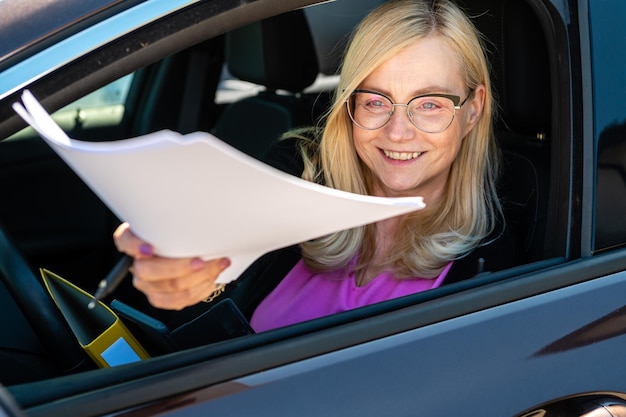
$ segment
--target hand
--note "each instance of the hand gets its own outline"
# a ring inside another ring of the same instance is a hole
[[[133,285],[145,294],[152,305],[158,308],[176,310],[196,304],[211,295],[216,288],[215,281],[221,272],[230,265],[229,259],[225,258],[205,261],[200,258],[167,258],[154,255],[152,246],[148,243],[143,241],[133,234],[128,223],[122,223],[114,233],[114,242],[119,251],[134,257],[134,261],[130,271],[133,276]]]

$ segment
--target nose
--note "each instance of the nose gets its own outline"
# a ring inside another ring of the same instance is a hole
[[[397,141],[402,141],[410,139],[414,136],[416,129],[411,120],[408,113],[408,106],[405,104],[394,104],[393,111],[388,122],[385,126],[389,139]],[[401,109],[397,109],[397,107],[404,107]]]

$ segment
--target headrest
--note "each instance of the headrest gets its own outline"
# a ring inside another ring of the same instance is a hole
[[[477,27],[487,39],[488,58],[492,68],[492,79],[501,120],[505,127],[516,131],[537,134],[550,132],[551,114],[551,96],[550,65],[546,40],[543,29],[538,18],[526,1],[514,0],[483,0],[479,2],[459,1],[471,17]]]
[[[299,92],[314,83],[318,72],[318,64],[315,48],[307,21],[302,10],[298,9],[288,13],[280,15],[243,27],[231,32],[226,35],[226,57],[228,68],[232,75],[240,79],[264,86],[271,90],[281,89],[293,92]]]

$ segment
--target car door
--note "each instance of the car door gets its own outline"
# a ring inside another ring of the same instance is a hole
[[[91,371],[10,387],[9,391],[30,416],[78,415],[274,415],[445,416],[536,416],[583,415],[582,403],[623,398],[626,391],[623,355],[626,345],[623,322],[626,260],[618,236],[607,245],[599,233],[607,228],[593,228],[600,211],[596,186],[595,137],[604,129],[594,130],[597,93],[615,103],[621,89],[594,89],[607,79],[589,45],[597,40],[596,51],[607,43],[605,37],[595,38],[594,26],[620,36],[620,13],[615,13],[616,0],[589,9],[586,1],[575,2],[530,0],[526,2],[465,2],[480,6],[484,17],[500,6],[525,4],[538,25],[531,28],[544,40],[542,55],[530,47],[525,60],[513,47],[510,64],[524,69],[513,80],[520,93],[530,91],[530,113],[549,102],[549,130],[540,132],[518,118],[506,119],[510,139],[534,137],[534,141],[523,142],[524,151],[549,150],[548,174],[538,178],[548,185],[546,234],[540,256],[523,266],[496,273],[486,273],[461,283],[265,333],[174,353],[116,369]],[[272,12],[255,8],[258,0],[241,8],[252,13],[234,13],[225,22],[197,17],[216,13],[211,2],[200,2],[159,22],[166,23],[138,30],[123,40],[137,55],[110,63],[101,78],[83,69],[114,56],[120,45],[110,45],[52,77],[32,84],[34,91],[48,92],[63,77],[68,97],[48,96],[44,103],[71,102],[68,96],[91,89],[66,80],[75,71],[84,70],[84,80],[94,86],[107,82],[173,55],[181,46],[158,50],[177,41],[189,48],[196,40],[219,35],[218,22],[233,28]],[[158,126],[159,116],[141,120],[144,111],[155,109],[154,115],[173,116],[164,102],[154,106],[150,95],[140,95],[130,125],[140,134]],[[551,81],[548,89],[538,96],[536,87],[519,80],[537,68],[543,68]],[[513,36],[525,29],[519,18],[509,21]],[[54,217],[29,231],[35,233],[58,220]],[[184,30],[184,22],[203,21]],[[284,3],[264,2],[282,10]],[[492,33],[499,34],[506,27],[499,24]],[[54,193],[46,201],[60,204]],[[551,141],[536,143],[547,135]],[[614,63],[608,54],[603,61]]]

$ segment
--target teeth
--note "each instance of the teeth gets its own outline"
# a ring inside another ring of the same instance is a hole
[[[423,153],[421,152],[395,152],[384,150],[383,150],[385,155],[389,158],[391,159],[398,160],[410,160],[418,157]]]

